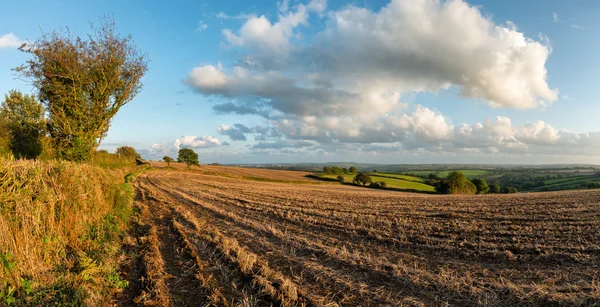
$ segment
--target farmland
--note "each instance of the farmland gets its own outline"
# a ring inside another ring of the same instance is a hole
[[[421,178],[403,175],[391,174],[367,173],[371,179],[375,182],[385,182],[389,188],[397,189],[402,190],[409,190],[427,192],[434,192],[435,190],[433,186],[427,185],[422,183],[423,181]],[[352,182],[355,175],[344,174],[346,175],[342,175],[344,178],[344,182]],[[323,178],[336,179],[339,175],[322,175]]]
[[[131,293],[121,299],[123,304],[190,306],[216,305],[221,306],[463,306],[600,305],[599,260],[600,208],[597,203],[600,193],[596,190],[505,195],[452,196],[419,194],[367,189],[339,184],[305,184],[250,180],[242,178],[268,176],[268,172],[261,170],[239,170],[245,174],[239,178],[185,170],[177,165],[173,168],[156,169],[138,176],[136,206],[139,213],[134,239],[128,240],[139,249],[138,258],[133,260],[127,278],[132,281]],[[299,174],[290,171],[291,178]]]

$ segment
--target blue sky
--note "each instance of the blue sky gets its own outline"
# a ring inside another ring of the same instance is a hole
[[[360,1],[290,0],[286,1],[216,1],[212,2],[104,1],[98,3],[75,1],[12,1],[3,4],[3,17],[0,21],[0,94],[13,89],[35,92],[27,83],[17,80],[10,69],[23,63],[28,57],[14,48],[19,41],[34,40],[42,33],[66,26],[74,33],[87,34],[90,24],[103,15],[113,15],[121,34],[132,34],[139,48],[148,54],[150,64],[142,92],[118,113],[101,147],[110,150],[122,145],[132,145],[148,158],[156,159],[166,155],[176,156],[177,148],[190,147],[199,152],[201,163],[257,163],[345,161],[395,163],[600,163],[600,103],[600,61],[596,60],[600,50],[600,3],[594,1],[438,1],[434,0]]]

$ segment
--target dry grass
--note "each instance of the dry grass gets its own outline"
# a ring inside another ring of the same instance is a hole
[[[339,185],[304,185],[244,180],[198,173],[164,170],[145,174],[139,180],[137,189],[155,199],[147,204],[171,221],[182,240],[181,246],[193,256],[197,287],[206,301],[228,306],[248,306],[276,304],[287,306],[461,306],[468,305],[491,306],[589,306],[600,305],[599,275],[600,261],[600,222],[599,191],[583,191],[506,195],[446,196],[377,191]],[[176,294],[177,286],[170,286],[169,291]],[[251,175],[252,169],[239,170]]]
[[[0,305],[9,303],[26,304],[50,304],[66,300],[74,304],[98,302],[107,295],[106,289],[116,283],[120,287],[124,286],[115,272],[114,257],[118,250],[118,228],[124,226],[123,220],[127,214],[128,200],[133,192],[122,184],[125,170],[108,170],[91,165],[52,161],[1,160],[0,168],[0,261]]]

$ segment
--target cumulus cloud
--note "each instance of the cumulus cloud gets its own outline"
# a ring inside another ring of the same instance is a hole
[[[226,68],[219,63],[202,65],[191,70],[184,82],[199,94],[216,98],[212,108],[216,113],[262,116],[268,124],[264,126],[249,127],[237,124],[221,125],[216,130],[232,140],[246,140],[249,133],[257,141],[250,150],[310,150],[329,153],[343,149],[367,152],[378,149],[385,152],[404,151],[507,153],[577,153],[573,146],[594,146],[595,133],[580,134],[560,131],[541,120],[517,126],[508,117],[498,117],[480,122],[455,125],[444,115],[424,106],[410,104],[402,99],[426,91],[434,92],[455,87],[460,96],[483,102],[493,108],[530,109],[548,105],[557,100],[559,91],[548,86],[545,65],[552,50],[547,37],[541,35],[536,39],[527,37],[510,21],[500,24],[482,14],[479,8],[460,0],[447,1],[431,0],[393,0],[378,11],[352,5],[325,14],[323,26],[311,39],[298,39],[302,25],[307,27],[312,15],[324,14],[327,2],[315,0],[291,6],[289,1],[282,0],[278,4],[279,15],[275,21],[263,16],[248,16],[239,29],[223,29],[223,40],[227,46],[238,49],[239,58]]]
[[[23,42],[16,36],[12,33],[11,33],[0,36],[0,49],[7,48],[16,48],[20,47]]]
[[[175,140],[173,146],[177,151],[181,148],[203,148],[218,147],[224,145],[220,140],[211,136],[205,135],[200,137],[194,136],[183,136]]]

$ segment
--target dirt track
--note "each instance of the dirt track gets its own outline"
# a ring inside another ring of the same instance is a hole
[[[600,232],[600,192],[590,191],[509,195],[457,196],[422,195],[380,191],[336,185],[309,185],[262,182],[175,171],[160,170],[143,174],[137,179],[138,199],[135,204],[141,209],[138,242],[142,246],[139,276],[143,281],[129,303],[138,305],[207,306],[400,306],[485,305],[489,306],[600,305],[600,247],[598,239]]]

